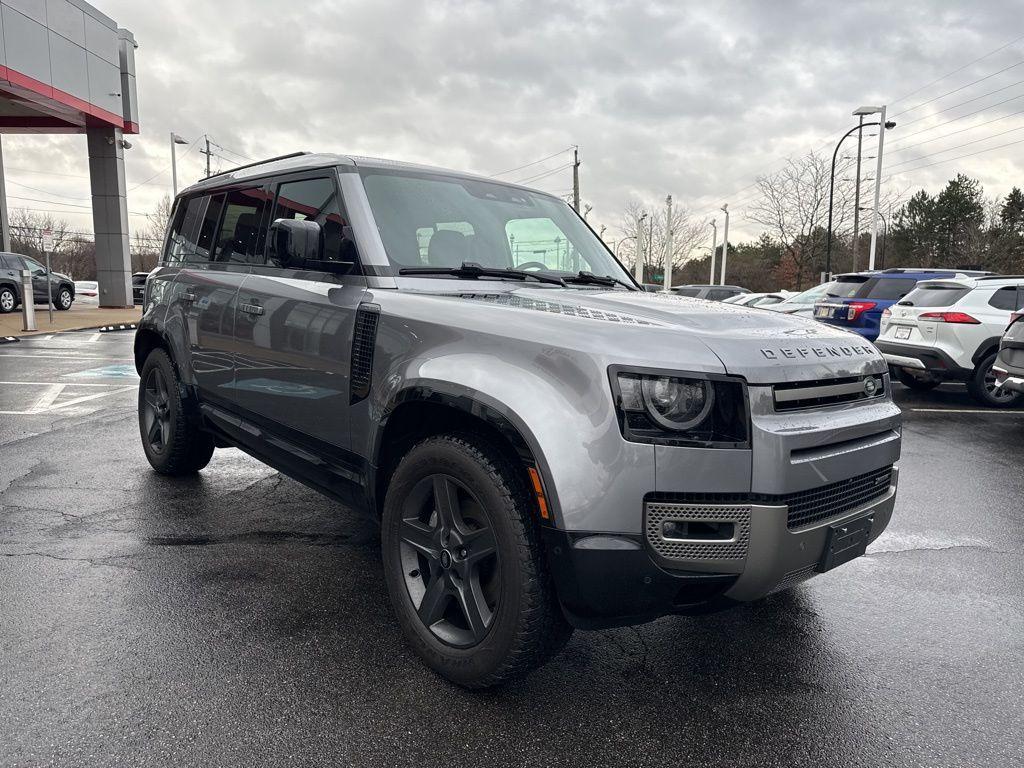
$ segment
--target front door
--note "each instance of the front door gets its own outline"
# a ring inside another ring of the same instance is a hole
[[[266,263],[254,267],[240,288],[235,324],[236,374],[232,392],[242,416],[254,414],[284,427],[283,432],[300,441],[308,437],[344,448],[350,447],[348,419],[350,357],[355,314],[366,287],[356,265],[351,274],[284,267],[272,243],[268,243]],[[319,223],[324,234],[324,261],[355,261],[354,244],[333,171],[319,171],[318,175],[285,179],[278,185],[271,222],[280,219],[306,219]]]

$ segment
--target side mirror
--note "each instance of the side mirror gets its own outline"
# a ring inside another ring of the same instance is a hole
[[[282,267],[294,269],[306,269],[309,263],[322,261],[324,249],[324,239],[322,227],[316,221],[289,219],[277,219],[271,225],[269,232],[269,252],[270,258],[277,261]]]

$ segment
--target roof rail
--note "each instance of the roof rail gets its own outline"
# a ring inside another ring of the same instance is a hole
[[[298,151],[257,161],[250,163],[238,166],[212,174],[206,178],[208,179],[236,172],[236,171],[253,167],[273,162],[302,156],[310,154],[308,151]]]
[[[1024,275],[986,275],[976,278],[979,280],[996,280],[1015,279],[1024,280]]]

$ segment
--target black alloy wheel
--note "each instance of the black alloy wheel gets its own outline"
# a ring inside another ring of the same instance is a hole
[[[399,536],[405,585],[419,618],[432,634],[444,643],[459,648],[467,648],[478,644],[487,636],[497,611],[500,592],[500,573],[495,536],[483,504],[463,483],[451,476],[435,474],[423,479],[415,485],[405,501],[400,524]]]
[[[144,436],[150,449],[156,454],[162,454],[169,441],[171,426],[171,418],[168,385],[163,372],[159,367],[153,367],[149,372],[144,385],[144,402],[142,416],[142,424]]]

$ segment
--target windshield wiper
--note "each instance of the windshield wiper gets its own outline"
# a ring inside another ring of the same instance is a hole
[[[620,285],[630,290],[636,290],[635,287],[610,275],[599,275],[586,271],[581,271],[574,275],[565,277],[564,281],[568,283],[579,284],[589,284],[611,286]]]
[[[477,263],[471,262],[464,262],[460,267],[409,267],[399,269],[399,275],[449,275],[464,279],[477,279],[481,277],[494,277],[523,280],[533,279],[543,283],[556,284],[566,288],[566,282],[562,279],[538,273],[521,270],[485,267]]]

